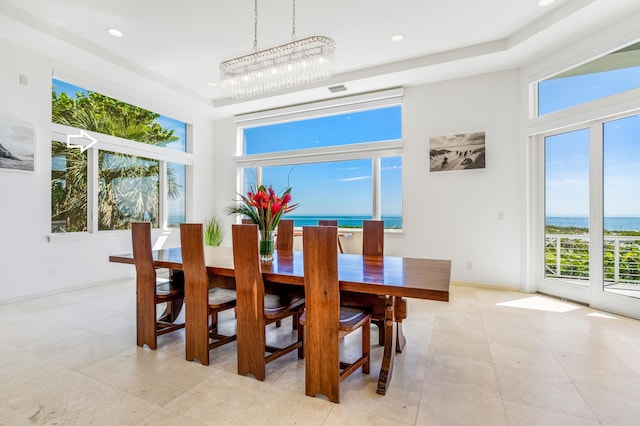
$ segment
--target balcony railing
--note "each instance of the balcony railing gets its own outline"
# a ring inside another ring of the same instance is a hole
[[[550,278],[563,278],[575,280],[589,280],[589,237],[585,235],[553,234],[547,234],[545,241],[545,277]],[[604,279],[606,284],[630,284],[640,290],[640,236],[604,236]]]

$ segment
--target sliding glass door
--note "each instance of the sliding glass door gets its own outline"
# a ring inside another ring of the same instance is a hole
[[[640,317],[640,115],[632,115],[602,122],[601,126],[601,140],[594,141],[601,154],[601,160],[593,166],[601,177],[602,231],[599,235],[601,251],[598,261],[601,266],[600,279],[591,291],[591,305],[596,307],[634,317]],[[599,191],[600,187],[594,186],[593,191]],[[596,169],[601,165],[601,170]]]
[[[590,231],[589,208],[589,128],[580,128],[575,130],[548,135],[544,139],[544,281],[537,290],[586,303],[589,298],[590,261],[589,236]]]
[[[547,134],[541,137],[544,142],[544,254],[544,275],[537,287],[538,291],[581,302],[600,309],[636,318],[640,317],[640,115],[625,115],[614,119],[594,121],[574,130]]]

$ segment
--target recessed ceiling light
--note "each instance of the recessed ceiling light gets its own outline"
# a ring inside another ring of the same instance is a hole
[[[213,82],[208,82],[207,85],[213,87],[217,87],[217,83]]]
[[[391,37],[391,40],[394,42],[398,42],[403,40],[404,39],[404,35],[402,34],[396,34]]]
[[[107,30],[109,34],[115,37],[122,37],[123,35],[123,33],[119,30],[114,28],[110,28]]]
[[[540,7],[544,7],[549,5],[553,3],[555,1],[553,0],[540,0],[538,4]]]

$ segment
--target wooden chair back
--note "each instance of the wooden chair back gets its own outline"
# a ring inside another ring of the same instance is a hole
[[[368,256],[384,256],[384,221],[380,220],[363,220],[363,233],[362,242],[363,240],[362,254]]]
[[[305,368],[305,385],[307,395],[325,394],[331,400],[339,399],[339,345],[340,299],[338,275],[337,248],[336,242],[337,236],[337,227],[318,226],[320,227],[303,227],[303,256],[306,309],[305,313],[306,341],[306,363],[317,366],[326,366],[326,368]]]
[[[185,337],[186,343],[186,359],[190,361],[197,359],[204,365],[209,365],[208,326],[208,292],[209,282],[205,264],[204,254],[203,225],[198,223],[182,223],[180,227],[180,234],[182,261],[185,283],[185,298],[186,308],[185,319],[188,324]]]
[[[289,251],[293,250],[294,234],[294,220],[281,219],[277,227],[277,236],[275,244],[275,248],[278,250],[285,250]]]
[[[137,345],[140,346],[148,345],[150,349],[156,349],[156,304],[155,300],[156,290],[156,271],[153,263],[151,239],[151,224],[148,222],[133,222],[131,225],[132,245],[136,274],[136,315]]]
[[[259,380],[264,380],[264,377],[260,378],[260,372],[256,371],[257,366],[264,365],[264,350],[258,352],[252,348],[265,348],[264,288],[258,251],[258,226],[254,224],[244,224],[240,225],[234,224],[232,228],[233,255],[236,286],[237,308],[237,340],[238,362],[238,374],[242,375],[251,374]]]
[[[318,225],[321,226],[333,226],[337,227],[338,223],[338,221],[336,220],[322,220],[322,219],[318,221]]]

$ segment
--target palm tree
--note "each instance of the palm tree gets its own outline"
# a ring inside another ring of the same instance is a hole
[[[159,221],[159,161],[130,155],[105,151],[98,151],[98,213],[100,230],[126,229],[130,221],[141,220],[150,221],[157,226]],[[57,123],[149,144],[163,146],[178,139],[171,130],[162,128],[156,121],[159,115],[144,109],[124,103],[94,92],[76,93],[76,98],[72,98],[63,93],[59,95],[52,91],[52,120]],[[77,149],[67,148],[65,143],[53,142],[52,147],[52,165],[57,159],[65,162],[66,167],[58,169],[52,166],[52,221],[65,219],[65,231],[86,231],[87,203],[87,154]],[[177,198],[182,190],[172,170],[167,168],[168,197]]]

